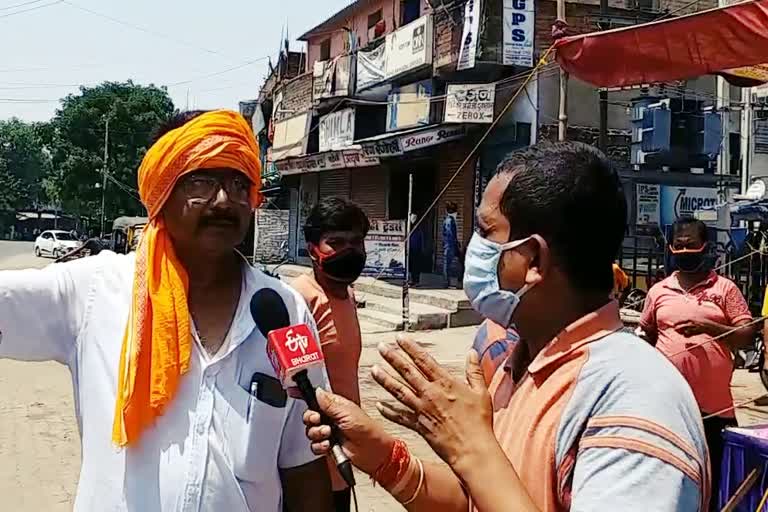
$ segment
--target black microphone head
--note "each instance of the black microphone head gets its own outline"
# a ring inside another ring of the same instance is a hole
[[[250,310],[255,323],[265,338],[269,332],[278,329],[290,326],[290,317],[285,302],[278,292],[270,288],[262,288],[255,293],[250,302]]]

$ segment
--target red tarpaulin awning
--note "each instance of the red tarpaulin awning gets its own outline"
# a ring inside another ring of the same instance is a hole
[[[768,63],[768,0],[755,0],[672,19],[624,28],[563,38],[556,42],[557,60],[561,67],[573,76],[599,87],[617,87],[686,79],[742,67]]]

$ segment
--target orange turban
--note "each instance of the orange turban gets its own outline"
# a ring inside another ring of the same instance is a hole
[[[160,138],[146,153],[139,170],[139,191],[142,202],[149,212],[150,222],[143,232],[137,252],[131,307],[121,355],[112,441],[120,447],[136,441],[142,432],[163,412],[177,391],[181,376],[188,371],[192,347],[189,314],[187,301],[188,283],[187,273],[177,258],[160,212],[180,177],[199,169],[233,169],[243,172],[252,182],[251,203],[254,208],[260,203],[261,166],[254,136],[244,119],[235,112],[221,110],[204,113]]]

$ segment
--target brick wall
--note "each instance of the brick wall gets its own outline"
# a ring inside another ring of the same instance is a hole
[[[433,14],[433,37],[435,46],[433,63],[435,69],[451,66],[455,67],[458,58],[463,28],[463,8],[453,8],[451,9],[437,9]]]
[[[255,261],[263,263],[277,263],[283,260],[287,256],[289,232],[289,210],[259,209],[257,212],[257,225],[255,229],[256,235],[255,252]],[[285,252],[281,251],[280,246],[285,241]]]
[[[631,137],[630,133],[622,130],[608,130],[608,140],[607,155],[617,164],[620,169],[628,167],[630,163],[630,149]],[[568,126],[566,138],[569,141],[577,141],[592,145],[597,147],[599,143],[599,129],[594,127]],[[558,135],[558,126],[555,124],[539,125],[539,140],[557,141]]]
[[[278,112],[275,117],[276,122],[282,120],[308,110],[312,109],[312,94],[313,80],[312,73],[306,73],[285,83],[275,93],[282,92],[283,98],[279,110],[283,110],[283,112]]]

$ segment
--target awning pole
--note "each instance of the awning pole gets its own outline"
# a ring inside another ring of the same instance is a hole
[[[567,111],[568,81],[568,73],[561,67],[559,72],[560,80],[558,127],[558,141],[566,141],[567,123],[568,118]],[[557,0],[557,19],[566,22],[566,7],[565,0]]]

